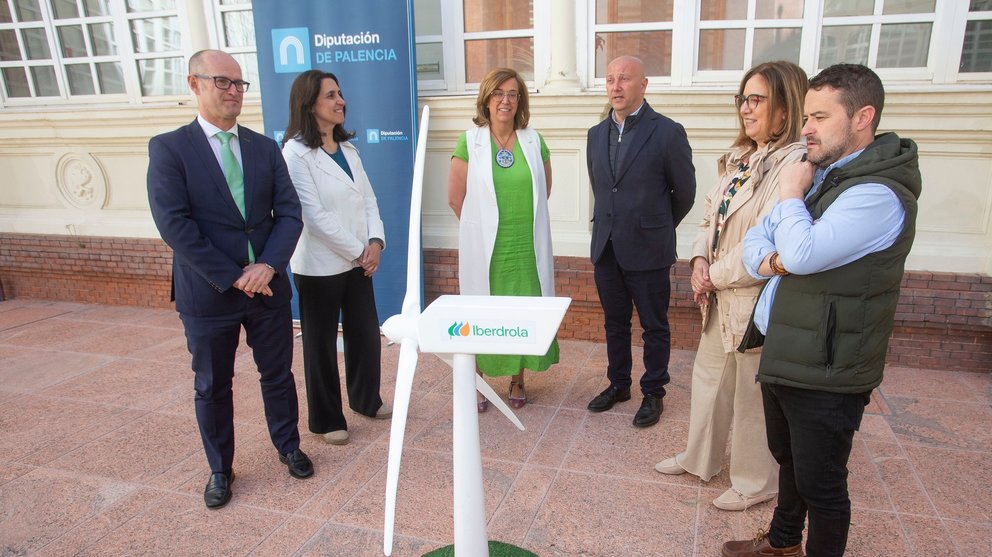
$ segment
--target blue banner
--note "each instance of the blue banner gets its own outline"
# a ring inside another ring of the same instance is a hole
[[[299,73],[312,69],[335,73],[347,105],[346,130],[357,132],[351,142],[357,147],[377,198],[381,217],[385,226],[387,247],[374,280],[378,313],[381,322],[400,311],[405,290],[410,198],[415,149],[417,104],[413,18],[413,0],[300,0],[291,2],[271,0],[252,0],[264,125],[267,134],[281,143],[288,118],[289,94],[292,83]],[[294,319],[299,315],[294,296]]]

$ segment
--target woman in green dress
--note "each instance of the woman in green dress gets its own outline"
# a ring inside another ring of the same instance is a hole
[[[528,90],[518,72],[507,68],[498,68],[489,72],[480,84],[473,126],[460,136],[452,157],[448,183],[449,204],[459,219],[459,287],[462,295],[554,296],[554,275],[548,203],[551,187],[550,153],[541,135],[529,127]],[[508,394],[508,402],[517,409],[527,403],[523,370],[544,371],[559,360],[559,345],[555,339],[544,356],[478,355],[477,362],[480,372],[492,376],[512,376]],[[487,401],[479,400],[479,412],[488,409]]]

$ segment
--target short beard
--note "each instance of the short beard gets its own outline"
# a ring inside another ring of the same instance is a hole
[[[856,144],[856,138],[853,130],[849,128],[848,132],[842,141],[836,144],[829,150],[822,150],[823,144],[820,142],[821,152],[817,157],[809,156],[808,160],[818,167],[825,169],[845,156],[845,151],[851,146]]]

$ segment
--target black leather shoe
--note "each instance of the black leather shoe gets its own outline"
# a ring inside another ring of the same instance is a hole
[[[205,488],[204,495],[204,500],[207,508],[212,509],[217,509],[223,507],[230,501],[232,493],[231,487],[234,477],[233,471],[229,474],[219,473],[212,473]]]
[[[306,454],[301,449],[296,449],[295,451],[279,457],[281,463],[288,465],[289,474],[295,478],[302,479],[312,476],[314,471],[312,462]]]
[[[602,412],[611,409],[615,403],[630,400],[630,388],[620,388],[612,385],[598,395],[588,404],[587,409],[592,412]]]
[[[633,425],[637,427],[650,427],[658,422],[663,411],[663,398],[651,395],[646,395],[643,400],[641,405],[634,417],[633,421]]]

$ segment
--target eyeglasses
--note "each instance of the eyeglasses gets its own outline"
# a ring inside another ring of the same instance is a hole
[[[745,96],[738,94],[734,95],[735,105],[739,108],[746,102],[750,109],[752,110],[756,109],[761,102],[767,100],[768,97],[764,95],[754,94]]]
[[[194,74],[194,77],[205,79],[212,79],[216,88],[223,90],[229,90],[232,85],[234,86],[237,92],[245,93],[251,84],[249,82],[241,80],[235,80],[222,76],[216,76],[200,74]]]
[[[490,95],[491,98],[496,100],[497,102],[501,102],[505,98],[508,102],[513,103],[517,102],[520,96],[516,91],[509,91],[509,92],[498,89],[495,89]]]

